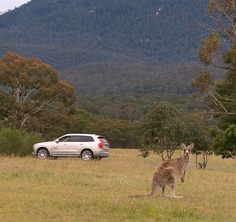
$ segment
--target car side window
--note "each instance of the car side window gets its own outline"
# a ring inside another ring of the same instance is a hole
[[[78,140],[78,136],[71,136],[68,141],[71,142],[81,142]]]
[[[81,143],[82,142],[93,142],[94,140],[92,136],[78,136]]]
[[[66,136],[61,138],[57,141],[60,142],[66,142],[71,138],[68,136]]]
[[[75,136],[66,136],[59,139],[58,142],[93,142],[94,140],[95,139],[91,136],[81,135],[76,136],[78,135],[73,135]]]
[[[69,142],[93,142],[94,141],[93,137],[89,136],[71,136],[68,141]]]

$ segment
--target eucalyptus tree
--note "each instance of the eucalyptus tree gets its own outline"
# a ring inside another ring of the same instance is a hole
[[[75,100],[74,88],[66,82],[59,79],[59,75],[57,71],[38,59],[34,58],[26,58],[12,52],[9,52],[0,59],[0,116],[2,123],[6,126],[24,131],[31,131],[44,132],[54,126],[63,126],[69,123],[69,116],[72,111],[72,106]]]
[[[141,146],[140,151],[143,157],[147,157],[151,151],[161,156],[162,160],[164,160],[171,157],[174,152],[183,141],[187,139],[186,136],[187,134],[185,126],[179,119],[177,115],[177,111],[175,107],[171,103],[165,102],[161,102],[159,103],[155,103],[151,104],[150,108],[147,114],[143,117],[142,125],[143,135],[141,139]]]
[[[211,21],[211,26],[201,25],[209,31],[209,35],[203,40],[202,45],[199,51],[199,58],[202,63],[207,66],[214,67],[222,71],[223,76],[217,81],[214,78],[214,74],[208,71],[198,72],[195,79],[192,82],[192,86],[196,87],[201,94],[204,95],[205,100],[205,104],[207,108],[207,114],[212,117],[216,117],[221,121],[219,126],[221,130],[214,134],[213,147],[217,154],[221,154],[224,157],[231,157],[236,153],[233,145],[233,139],[230,144],[228,140],[226,147],[226,140],[222,140],[219,144],[220,138],[224,137],[226,131],[229,133],[234,134],[234,127],[231,127],[232,124],[236,124],[236,49],[236,4],[235,0],[210,0],[208,5],[207,12]],[[231,155],[224,155],[225,150],[231,150]]]
[[[192,82],[192,86],[198,88],[200,93],[205,93],[206,102],[208,109],[208,113],[212,115],[219,115],[223,114],[234,115],[236,114],[236,97],[234,96],[236,89],[236,79],[235,77],[236,71],[236,4],[235,0],[211,0],[209,2],[207,12],[213,20],[211,27],[203,26],[211,33],[203,40],[202,45],[199,51],[199,58],[202,63],[207,66],[212,66],[223,71],[224,73],[223,79],[216,81],[213,76],[209,71],[205,71],[196,73],[196,78]]]

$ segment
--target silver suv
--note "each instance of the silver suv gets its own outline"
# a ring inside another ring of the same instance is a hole
[[[41,159],[44,159],[48,157],[54,157],[52,158],[61,157],[80,157],[84,160],[96,159],[100,159],[109,156],[109,143],[103,136],[92,134],[66,134],[53,141],[34,144],[33,148],[33,152],[32,154],[37,156]]]

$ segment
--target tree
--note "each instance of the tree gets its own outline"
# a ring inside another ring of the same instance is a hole
[[[159,104],[155,103],[151,104],[150,109],[144,117],[142,124],[143,131],[143,135],[141,141],[141,146],[140,150],[143,157],[147,157],[152,150],[156,154],[160,155],[163,161],[168,158],[171,158],[174,152],[185,137],[186,133],[184,124],[177,119],[177,111],[175,107],[171,104],[166,102],[160,102]]]
[[[219,81],[214,80],[214,75],[209,71],[198,72],[195,79],[192,82],[192,86],[196,87],[203,96],[204,94],[205,104],[207,108],[207,113],[212,117],[217,117],[220,122],[219,126],[221,131],[214,135],[213,147],[216,154],[220,154],[224,157],[232,157],[232,154],[236,151],[232,143],[228,143],[225,137],[228,131],[232,131],[231,125],[232,123],[236,124],[236,99],[235,95],[236,91],[236,19],[236,2],[233,0],[210,0],[208,6],[207,12],[213,20],[212,25],[210,26],[202,26],[210,32],[209,36],[204,39],[202,43],[202,46],[199,51],[199,58],[202,63],[207,66],[211,66],[221,70],[225,73],[222,79]],[[225,151],[227,154],[230,150],[231,155],[224,155]],[[223,135],[224,139],[221,140]]]
[[[236,126],[235,124],[231,124],[226,130],[222,131],[220,131],[216,137],[214,139],[213,147],[217,155],[221,155],[223,159],[224,158],[231,158],[236,159]]]
[[[192,150],[193,156],[195,156],[196,169],[197,168],[206,168],[210,157],[213,154],[209,132],[200,130],[194,126],[192,126],[188,128],[189,137],[191,141],[192,142],[194,143],[194,147]],[[200,161],[199,159],[200,156]]]
[[[234,0],[213,0],[209,1],[207,13],[213,18],[213,27],[202,26],[211,32],[209,36],[205,38],[199,51],[199,58],[202,63],[207,66],[212,66],[225,71],[225,78],[221,81],[215,81],[212,74],[209,71],[197,72],[195,80],[192,81],[192,86],[198,88],[201,93],[206,93],[207,104],[211,115],[220,115],[222,114],[235,115],[236,101],[233,95],[234,95],[236,88],[236,80],[235,76],[236,68],[236,20],[235,21],[236,13],[236,4]]]
[[[72,111],[72,106],[75,100],[74,88],[66,82],[59,79],[59,75],[56,70],[55,70],[48,65],[35,58],[25,58],[13,52],[8,52],[0,61],[0,116],[4,124],[9,127],[19,129],[23,131],[37,132],[41,132],[45,133],[54,126],[69,125],[69,116]]]

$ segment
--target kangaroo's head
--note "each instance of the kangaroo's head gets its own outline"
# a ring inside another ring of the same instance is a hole
[[[181,143],[181,146],[183,150],[182,155],[183,157],[188,156],[191,154],[191,149],[193,148],[194,144],[194,143],[191,144],[187,146],[183,143]]]

